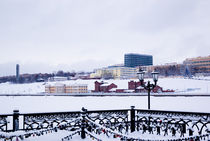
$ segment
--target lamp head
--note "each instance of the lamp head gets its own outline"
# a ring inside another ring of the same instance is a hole
[[[156,83],[158,80],[158,78],[159,72],[152,72],[153,81]]]
[[[143,71],[139,71],[137,74],[140,81],[143,81],[144,80],[144,76],[145,72]]]

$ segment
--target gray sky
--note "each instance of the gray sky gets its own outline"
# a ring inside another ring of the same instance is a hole
[[[85,70],[90,71],[95,68],[102,67],[109,65],[123,63],[123,58],[125,53],[136,53],[153,55],[154,65],[173,62],[177,62],[181,63],[185,58],[210,55],[210,0],[113,0],[0,0],[0,48],[1,52],[0,59],[0,76],[5,75],[15,75],[15,63],[20,63],[21,73],[46,72],[52,72],[58,70],[72,71]]]

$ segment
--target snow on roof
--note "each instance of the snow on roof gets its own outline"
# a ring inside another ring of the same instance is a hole
[[[138,85],[137,89],[141,89],[145,87],[139,86]]]
[[[105,83],[100,86],[109,86],[111,84]]]
[[[116,91],[117,89],[118,88],[113,88],[109,90],[113,92]]]
[[[60,83],[55,83],[55,86],[64,86],[66,84]]]
[[[74,83],[76,84],[68,84],[65,86],[89,86],[86,84],[80,84]]]
[[[68,77],[59,76],[55,76],[52,78],[66,78]]]
[[[134,92],[134,90],[130,90],[126,89],[126,90],[123,91],[125,92]]]

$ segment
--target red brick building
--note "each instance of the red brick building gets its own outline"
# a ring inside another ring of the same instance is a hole
[[[139,82],[131,81],[129,82],[128,83],[128,89],[130,90],[134,90],[138,87],[141,86],[141,83],[138,81]]]
[[[112,92],[111,89],[116,88],[117,88],[117,85],[113,83],[111,84],[106,83],[102,81],[102,82],[95,81],[95,90],[92,92]]]
[[[109,84],[102,81],[102,82],[95,81],[95,90],[91,91],[94,92],[103,92],[108,93],[112,92],[121,93],[129,92],[134,93],[147,93],[147,90],[142,87],[140,82],[138,80],[137,82],[133,81],[128,82],[128,89],[117,89],[117,85],[113,83]],[[157,85],[151,92],[155,93],[168,92],[174,92],[174,90],[163,90],[163,88]]]
[[[147,92],[147,90],[146,90],[142,87],[140,82],[139,81],[135,82],[136,81],[132,81],[128,82],[128,89],[130,90],[134,90],[134,92]],[[152,92],[156,93],[160,92],[164,92],[163,91],[162,87],[161,87],[157,85],[152,91]]]

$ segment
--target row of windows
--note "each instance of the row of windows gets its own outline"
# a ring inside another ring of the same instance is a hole
[[[88,87],[66,87],[66,89],[77,89],[86,88]]]
[[[193,65],[199,67],[206,66],[210,66],[210,64],[199,64],[195,65],[197,64]]]
[[[83,91],[88,89],[69,89],[65,91],[71,91],[75,90],[76,91]],[[48,89],[44,89],[47,91],[56,91],[56,90]],[[59,91],[64,91],[66,89],[57,89],[58,92]]]
[[[88,90],[86,89],[65,89],[66,91],[70,91],[74,90],[78,91],[81,90]]]
[[[152,58],[152,56],[148,55],[124,55],[124,58]]]
[[[84,91],[66,91],[66,93],[77,92],[87,92],[87,90],[82,90]]]
[[[68,86],[64,87],[63,85],[63,87],[51,86],[46,86],[46,88],[50,88],[53,89],[58,88],[56,89],[61,88],[59,89],[66,88],[87,88],[87,86]]]
[[[142,63],[147,62],[152,62],[152,59],[126,59],[125,62],[138,62]]]
[[[191,62],[194,64],[197,63],[210,63],[210,60],[206,61],[195,61]]]
[[[51,89],[47,88],[45,89],[48,90],[52,90],[50,91],[61,90],[87,90],[87,88],[81,88],[77,89],[79,88],[66,89],[62,88],[64,89],[53,89],[49,88]]]
[[[79,90],[66,91],[50,91],[48,90],[44,92],[49,93],[87,93],[89,91],[85,90],[81,90],[77,91]]]

